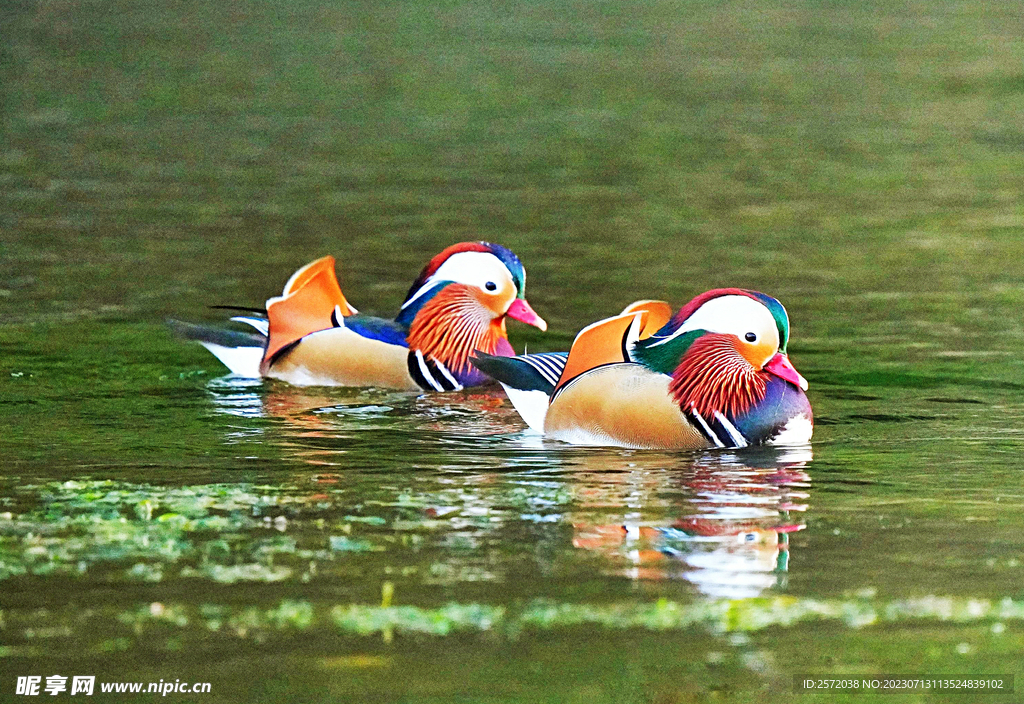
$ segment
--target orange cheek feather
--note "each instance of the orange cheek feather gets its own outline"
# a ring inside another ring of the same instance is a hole
[[[489,293],[475,288],[470,290],[473,296],[480,304],[483,307],[491,313],[494,318],[502,317],[515,296],[507,293],[504,289],[494,293]]]
[[[756,367],[737,345],[737,337],[725,334],[706,334],[693,343],[674,372],[670,386],[670,393],[683,409],[693,407],[702,415],[708,417],[717,410],[734,418],[744,413],[765,397],[766,381]],[[755,347],[749,344],[742,347]]]
[[[448,366],[453,372],[460,373],[468,369],[468,356],[477,349],[490,353],[496,352],[499,339],[507,339],[503,318],[489,315],[490,307],[483,291],[461,284],[452,284],[426,304],[413,321],[407,339],[411,349],[418,349]]]
[[[767,362],[774,356],[775,350],[775,345],[767,341],[763,341],[757,344],[752,344],[741,341],[737,346],[737,350],[742,357],[748,361],[755,370],[760,371]]]

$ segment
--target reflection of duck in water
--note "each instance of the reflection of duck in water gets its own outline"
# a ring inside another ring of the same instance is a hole
[[[206,387],[215,412],[231,416],[271,420],[273,424],[229,425],[225,439],[231,444],[258,439],[279,449],[285,457],[316,466],[344,464],[347,453],[355,447],[375,449],[374,455],[382,457],[378,448],[388,446],[389,452],[422,451],[425,442],[438,451],[481,452],[486,446],[503,445],[509,436],[519,436],[518,418],[500,396],[480,390],[441,394],[422,394],[386,390],[265,385],[258,379],[227,376],[211,380]],[[516,462],[505,455],[472,459],[476,464],[506,467]],[[538,460],[534,456],[529,464],[534,467]]]
[[[738,289],[718,289],[699,295],[673,316],[666,302],[645,300],[631,305],[620,315],[590,325],[578,334],[568,355],[526,355],[510,358],[479,354],[471,360],[476,366],[501,382],[519,413],[531,428],[569,443],[647,448],[704,448],[807,443],[812,433],[812,412],[805,393],[807,383],[788,360],[789,319],[783,306],[769,295]]]
[[[628,514],[621,524],[597,524],[580,519],[588,513],[586,507],[574,514],[574,547],[604,554],[623,576],[639,580],[684,579],[697,585],[702,592],[715,597],[740,598],[755,596],[776,585],[789,568],[789,535],[806,527],[790,519],[790,512],[807,510],[805,488],[810,479],[801,469],[810,451],[803,452],[801,461],[791,452],[772,469],[760,469],[735,463],[698,464],[684,480],[684,500],[672,502],[674,510],[689,509],[688,514],[671,521],[646,520],[638,513]],[[663,500],[655,500],[673,491],[666,485],[644,489],[652,500],[644,500],[633,482],[624,482],[618,505],[630,505],[646,513],[664,512]],[[606,509],[613,498],[609,486],[601,497],[591,496],[595,508]]]
[[[680,560],[693,569],[685,572],[682,576],[700,587],[701,591],[709,595],[731,598],[743,598],[755,596],[765,589],[777,586],[780,574],[788,572],[789,546],[789,534],[804,529],[804,524],[779,525],[768,528],[724,524],[716,527],[710,534],[682,532],[693,540],[705,539],[698,550],[690,552],[664,545],[661,552],[667,557]]]
[[[441,432],[459,432],[463,434],[519,433],[518,416],[503,403],[505,399],[483,390],[437,395],[367,389],[310,387],[302,388],[277,386],[265,388],[259,380],[229,376],[213,379],[207,386],[214,408],[221,413],[242,417],[277,419],[293,431],[324,437],[337,436],[351,430],[394,428],[398,425]]]
[[[729,522],[708,523],[702,526],[703,532],[676,524],[666,528],[629,524],[617,526],[590,526],[575,524],[574,547],[603,552],[609,555],[624,556],[633,564],[623,570],[623,574],[633,579],[667,579],[677,577],[693,582],[707,595],[733,598],[752,597],[777,584],[779,574],[788,571],[788,534],[804,529],[804,524],[780,525],[766,528]]]
[[[485,242],[468,242],[450,246],[428,262],[409,292],[395,320],[359,315],[342,294],[335,275],[333,257],[325,257],[301,268],[289,279],[281,296],[267,300],[266,318],[238,317],[233,319],[253,326],[258,334],[233,332],[174,322],[174,327],[185,337],[199,341],[236,374],[248,377],[272,377],[298,385],[374,387],[411,390],[450,391],[487,382],[489,378],[468,363],[469,355],[478,350],[494,355],[514,355],[506,334],[506,318],[512,318],[546,330],[546,325],[525,300],[525,270],[516,255],[505,247]]]

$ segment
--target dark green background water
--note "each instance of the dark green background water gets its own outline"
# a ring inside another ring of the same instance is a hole
[[[1024,43],[1019,6],[1001,2],[405,2],[10,0],[0,10],[0,697],[13,701],[17,675],[96,675],[100,681],[205,681],[213,692],[165,701],[228,702],[393,701],[422,702],[1013,701],[1014,694],[794,694],[793,674],[1024,674],[1024,529],[1021,450],[1024,275]],[[571,448],[531,437],[499,393],[424,396],[227,381],[212,356],[170,338],[162,319],[218,320],[208,303],[261,304],[305,261],[335,253],[347,296],[363,312],[392,314],[424,261],[451,242],[482,238],[510,245],[527,264],[529,300],[552,327],[547,335],[512,324],[516,348],[565,349],[578,328],[639,298],[665,298],[677,306],[706,289],[727,284],[767,291],[787,304],[793,325],[792,360],[810,382],[817,423],[813,447],[784,452],[683,454]]]

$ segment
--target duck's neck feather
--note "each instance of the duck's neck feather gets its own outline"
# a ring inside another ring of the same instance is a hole
[[[693,330],[663,342],[664,337],[653,336],[637,341],[630,352],[632,360],[641,364],[651,370],[663,374],[672,375],[678,366],[681,359],[695,340],[706,332],[701,330]]]
[[[471,354],[477,350],[492,354],[498,353],[502,340],[507,346],[507,338],[503,319],[493,319],[488,310],[472,293],[468,287],[460,284],[450,284],[427,300],[420,308],[411,322],[407,339],[411,350],[419,350],[425,355],[442,363],[456,375],[465,375],[473,370],[468,361]]]
[[[409,295],[395,319],[396,323],[404,328],[409,329],[415,319],[427,304],[435,297],[451,284],[451,282],[437,282],[430,286],[428,290],[419,293],[422,287],[411,290]]]
[[[731,336],[715,334],[704,334],[690,345],[672,374],[669,392],[684,411],[693,408],[704,417],[712,417],[716,411],[730,418],[737,418],[744,415],[765,398],[767,383],[766,374],[758,372],[747,360],[740,355]]]

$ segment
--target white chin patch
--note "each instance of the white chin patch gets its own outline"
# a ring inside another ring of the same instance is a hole
[[[807,443],[811,438],[813,430],[813,421],[807,414],[801,414],[789,420],[780,432],[768,442],[772,445],[794,445]]]

